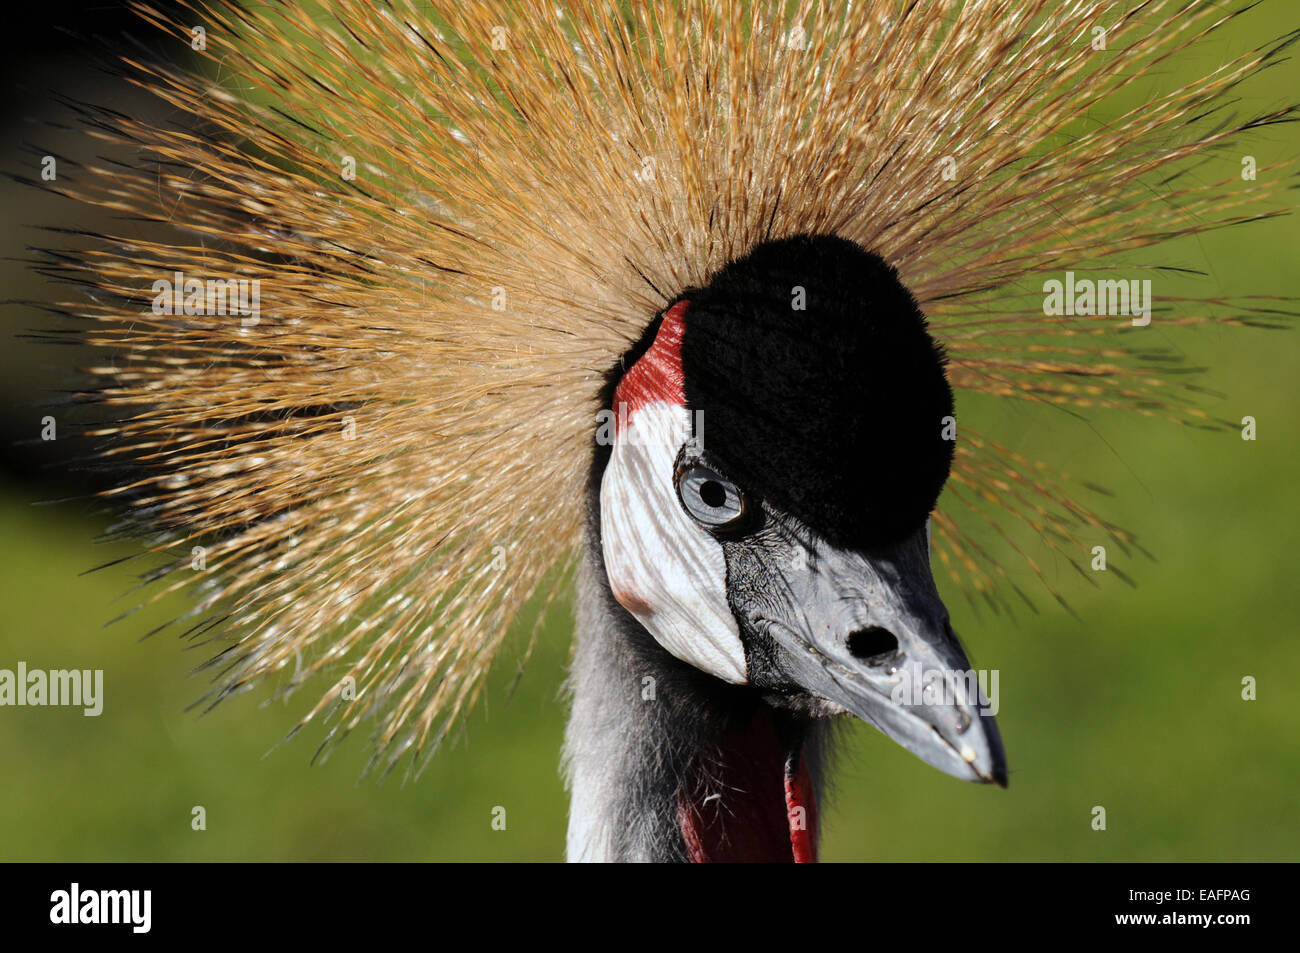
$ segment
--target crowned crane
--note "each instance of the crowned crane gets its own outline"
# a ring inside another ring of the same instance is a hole
[[[931,576],[926,523],[949,471],[954,449],[942,433],[954,410],[942,358],[913,299],[888,264],[848,241],[830,236],[801,236],[762,244],[718,272],[706,287],[684,290],[613,369],[600,402],[611,410],[613,444],[598,442],[592,469],[567,751],[573,798],[567,852],[581,860],[813,860],[818,786],[825,749],[821,720],[848,711],[870,722],[930,764],[960,778],[1006,784],[1005,758],[994,721],[955,681],[969,666]],[[924,685],[901,686],[922,673],[943,682],[948,703],[922,704]]]
[[[868,722],[931,765],[959,778],[1006,785],[1006,759],[931,571],[993,606],[1021,588],[972,529],[986,523],[1015,548],[1018,525],[1036,542],[1026,564],[1051,587],[1042,554],[1073,562],[1100,540],[1127,547],[1130,535],[1093,511],[1066,476],[981,432],[980,414],[959,416],[954,395],[981,393],[1051,411],[1133,413],[1203,423],[1194,391],[1177,388],[1130,315],[1046,309],[1036,289],[1071,268],[1150,275],[1154,259],[1131,257],[1171,238],[1272,215],[1284,176],[1264,176],[1242,191],[1234,164],[1216,178],[1204,171],[1255,128],[1292,117],[1289,109],[1225,123],[1219,108],[1290,39],[1254,50],[1134,110],[1115,113],[1111,97],[1243,12],[1176,0],[1152,0],[1112,14],[1084,2],[690,0],[438,3],[395,1],[259,9],[205,2],[174,15],[140,3],[158,57],[128,57],[131,78],[166,103],[167,123],[85,106],[88,134],[124,147],[132,161],[61,162],[51,190],[140,220],[50,258],[45,269],[93,291],[53,308],[86,322],[85,340],[108,351],[87,393],[114,414],[91,431],[128,473],[106,496],[164,562],[147,576],[160,595],[197,583],[189,634],[216,645],[211,703],[269,681],[288,693],[317,676],[325,694],[301,719],[330,724],[325,745],[371,723],[375,765],[424,761],[479,695],[489,663],[533,593],[561,591],[554,570],[577,568],[577,620],[564,757],[572,797],[567,852],[573,860],[815,860],[831,722],[845,713]],[[1220,299],[1180,303],[1161,325],[1249,321],[1248,307]],[[201,51],[211,68],[162,66],[177,49]]]

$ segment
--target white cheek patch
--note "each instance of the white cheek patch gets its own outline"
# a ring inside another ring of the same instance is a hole
[[[612,594],[671,655],[730,683],[747,683],[746,663],[738,626],[726,600],[726,564],[721,544],[686,514],[678,500],[673,471],[677,453],[690,436],[690,416],[684,406],[660,401],[641,407],[616,439],[601,485],[602,552]]]

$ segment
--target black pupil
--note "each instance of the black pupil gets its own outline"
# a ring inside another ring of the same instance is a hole
[[[699,496],[704,503],[711,508],[719,508],[726,502],[726,490],[718,481],[709,480],[702,483],[699,489]]]

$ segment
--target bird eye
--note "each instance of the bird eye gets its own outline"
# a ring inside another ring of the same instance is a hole
[[[684,468],[678,473],[677,480],[679,495],[688,513],[700,523],[712,529],[716,529],[733,526],[741,521],[748,509],[746,498],[736,485],[708,467],[695,463]]]

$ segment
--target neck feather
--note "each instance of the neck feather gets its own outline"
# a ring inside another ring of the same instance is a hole
[[[565,772],[571,795],[567,851],[571,861],[790,860],[805,859],[816,843],[816,804],[821,772],[822,733],[817,722],[769,707],[754,688],[726,684],[670,656],[610,594],[601,557],[598,518],[590,522],[586,550],[578,585],[576,645],[568,686],[573,705],[565,739]],[[795,803],[805,807],[807,836],[792,834],[788,811]],[[787,764],[787,752],[794,750],[802,760]]]

